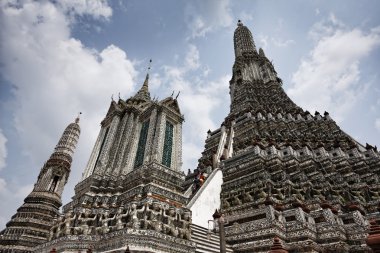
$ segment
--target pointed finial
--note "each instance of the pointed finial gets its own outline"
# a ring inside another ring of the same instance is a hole
[[[238,26],[243,26],[243,24],[239,18],[237,25]]]
[[[171,97],[173,97],[175,91],[173,89],[172,95],[171,93]]]
[[[148,73],[148,75],[151,68],[152,59],[150,59],[148,67],[148,72],[147,70]]]
[[[111,96],[111,101],[114,101],[113,97],[113,93]]]
[[[148,90],[148,84],[149,76],[149,72],[151,68],[152,59],[150,59],[147,71],[147,73],[143,86],[143,90],[144,88],[147,92]]]
[[[180,94],[180,91],[179,91],[175,99],[177,99]]]
[[[118,92],[118,97],[120,101],[120,92]]]
[[[75,123],[77,123],[78,125],[80,118],[80,114],[81,116],[82,112],[79,112],[77,118],[75,119]]]

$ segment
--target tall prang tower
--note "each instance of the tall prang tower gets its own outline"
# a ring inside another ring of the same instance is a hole
[[[368,220],[375,219],[379,220],[380,186],[379,182],[380,168],[380,155],[376,148],[368,144],[364,147],[339,128],[335,121],[325,112],[321,115],[318,111],[313,115],[297,106],[287,95],[282,87],[282,80],[278,77],[273,65],[268,59],[261,48],[257,52],[251,31],[239,21],[234,36],[235,62],[233,66],[230,87],[231,104],[229,113],[219,129],[208,132],[204,151],[197,167],[203,171],[221,168],[223,173],[223,181],[221,195],[221,209],[228,222],[225,226],[226,240],[232,247],[235,252],[269,252],[274,238],[290,252],[367,252],[366,238],[368,231]]]
[[[35,252],[48,253],[54,248],[59,252],[77,252],[91,249],[97,252],[122,252],[128,248],[134,252],[162,252],[187,253],[195,251],[195,245],[191,240],[191,212],[186,206],[188,199],[185,195],[182,188],[185,176],[181,169],[182,163],[182,123],[184,119],[176,99],[171,96],[159,101],[151,98],[149,90],[149,72],[142,86],[135,95],[125,100],[120,98],[117,102],[113,100],[105,117],[101,123],[101,129],[80,182],[75,186],[75,195],[72,201],[64,206],[63,213],[52,227],[50,241],[35,248]]]
[[[24,203],[17,211],[17,212],[6,225],[6,228],[0,232],[0,253],[25,253],[32,252],[34,247],[45,242],[49,239],[50,230],[53,224],[53,220],[59,216],[59,209],[62,205],[61,200],[61,196],[65,185],[69,177],[72,159],[80,134],[79,117],[77,117],[74,123],[69,124],[64,131],[54,151],[42,168],[40,172],[36,183],[31,193],[25,198]]]

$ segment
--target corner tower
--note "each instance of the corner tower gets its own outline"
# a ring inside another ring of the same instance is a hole
[[[62,205],[61,200],[61,196],[65,185],[69,177],[73,154],[80,135],[79,118],[78,116],[74,123],[69,124],[64,131],[54,151],[42,168],[32,192],[25,198],[24,203],[17,211],[17,212],[7,224],[5,229],[0,234],[0,252],[6,252],[19,253],[32,252],[33,247],[47,241],[49,237],[49,231],[53,224],[53,220],[59,216],[59,209]]]

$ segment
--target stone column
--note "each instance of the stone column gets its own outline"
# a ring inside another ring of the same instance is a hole
[[[101,143],[104,138],[106,127],[102,127],[100,130],[99,134],[93,149],[89,160],[87,164],[86,168],[83,174],[82,175],[82,180],[83,180],[91,175],[93,172],[97,158],[98,154],[99,156],[99,151],[101,144]]]
[[[107,136],[102,150],[101,151],[99,155],[99,164],[97,164],[95,169],[95,173],[103,175],[105,171],[106,167],[107,160],[109,156],[109,154],[110,148],[114,140],[116,133],[116,131],[120,121],[120,117],[117,115],[115,115],[112,120],[110,126],[109,132]]]
[[[134,113],[130,113],[129,115],[128,113],[128,119],[125,128],[124,127],[124,132],[121,138],[121,144],[119,147],[115,161],[115,174],[119,174],[122,172],[122,168],[126,166],[125,162],[127,157],[130,155],[128,151],[129,144],[131,139],[132,139],[133,133],[133,128],[135,120],[135,115]]]
[[[151,111],[149,127],[147,137],[144,154],[144,160],[143,164],[151,161],[151,152],[150,152],[153,146],[154,137],[155,133],[156,125],[157,112],[157,108],[154,108],[152,112]]]
[[[115,161],[118,156],[121,144],[123,140],[122,135],[124,138],[124,131],[126,124],[129,115],[126,113],[123,118],[116,132],[116,135],[115,139],[111,148],[110,157],[107,166],[107,174],[114,173],[112,173],[115,169]]]
[[[139,139],[139,134],[141,130],[142,124],[142,122],[139,122],[139,118],[137,115],[133,123],[131,137],[129,141],[128,146],[125,152],[122,165],[125,165],[124,170],[123,168],[122,174],[126,174],[133,170],[134,165],[134,161],[137,151],[137,147]]]
[[[178,171],[180,171],[182,166],[182,123],[179,123],[175,125],[175,131],[173,135],[174,140],[173,145],[173,150],[172,157],[176,160],[171,162],[174,166],[173,170],[174,169]]]
[[[157,161],[155,162],[161,163],[162,162],[163,144],[165,136],[166,115],[164,112],[160,111],[158,114],[157,118],[156,131],[155,137],[153,143],[153,147],[151,151],[152,159],[152,161]]]

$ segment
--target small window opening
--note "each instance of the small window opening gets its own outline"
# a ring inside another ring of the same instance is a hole
[[[49,189],[50,192],[55,192],[56,190],[57,185],[59,180],[59,176],[54,176],[54,177]]]

